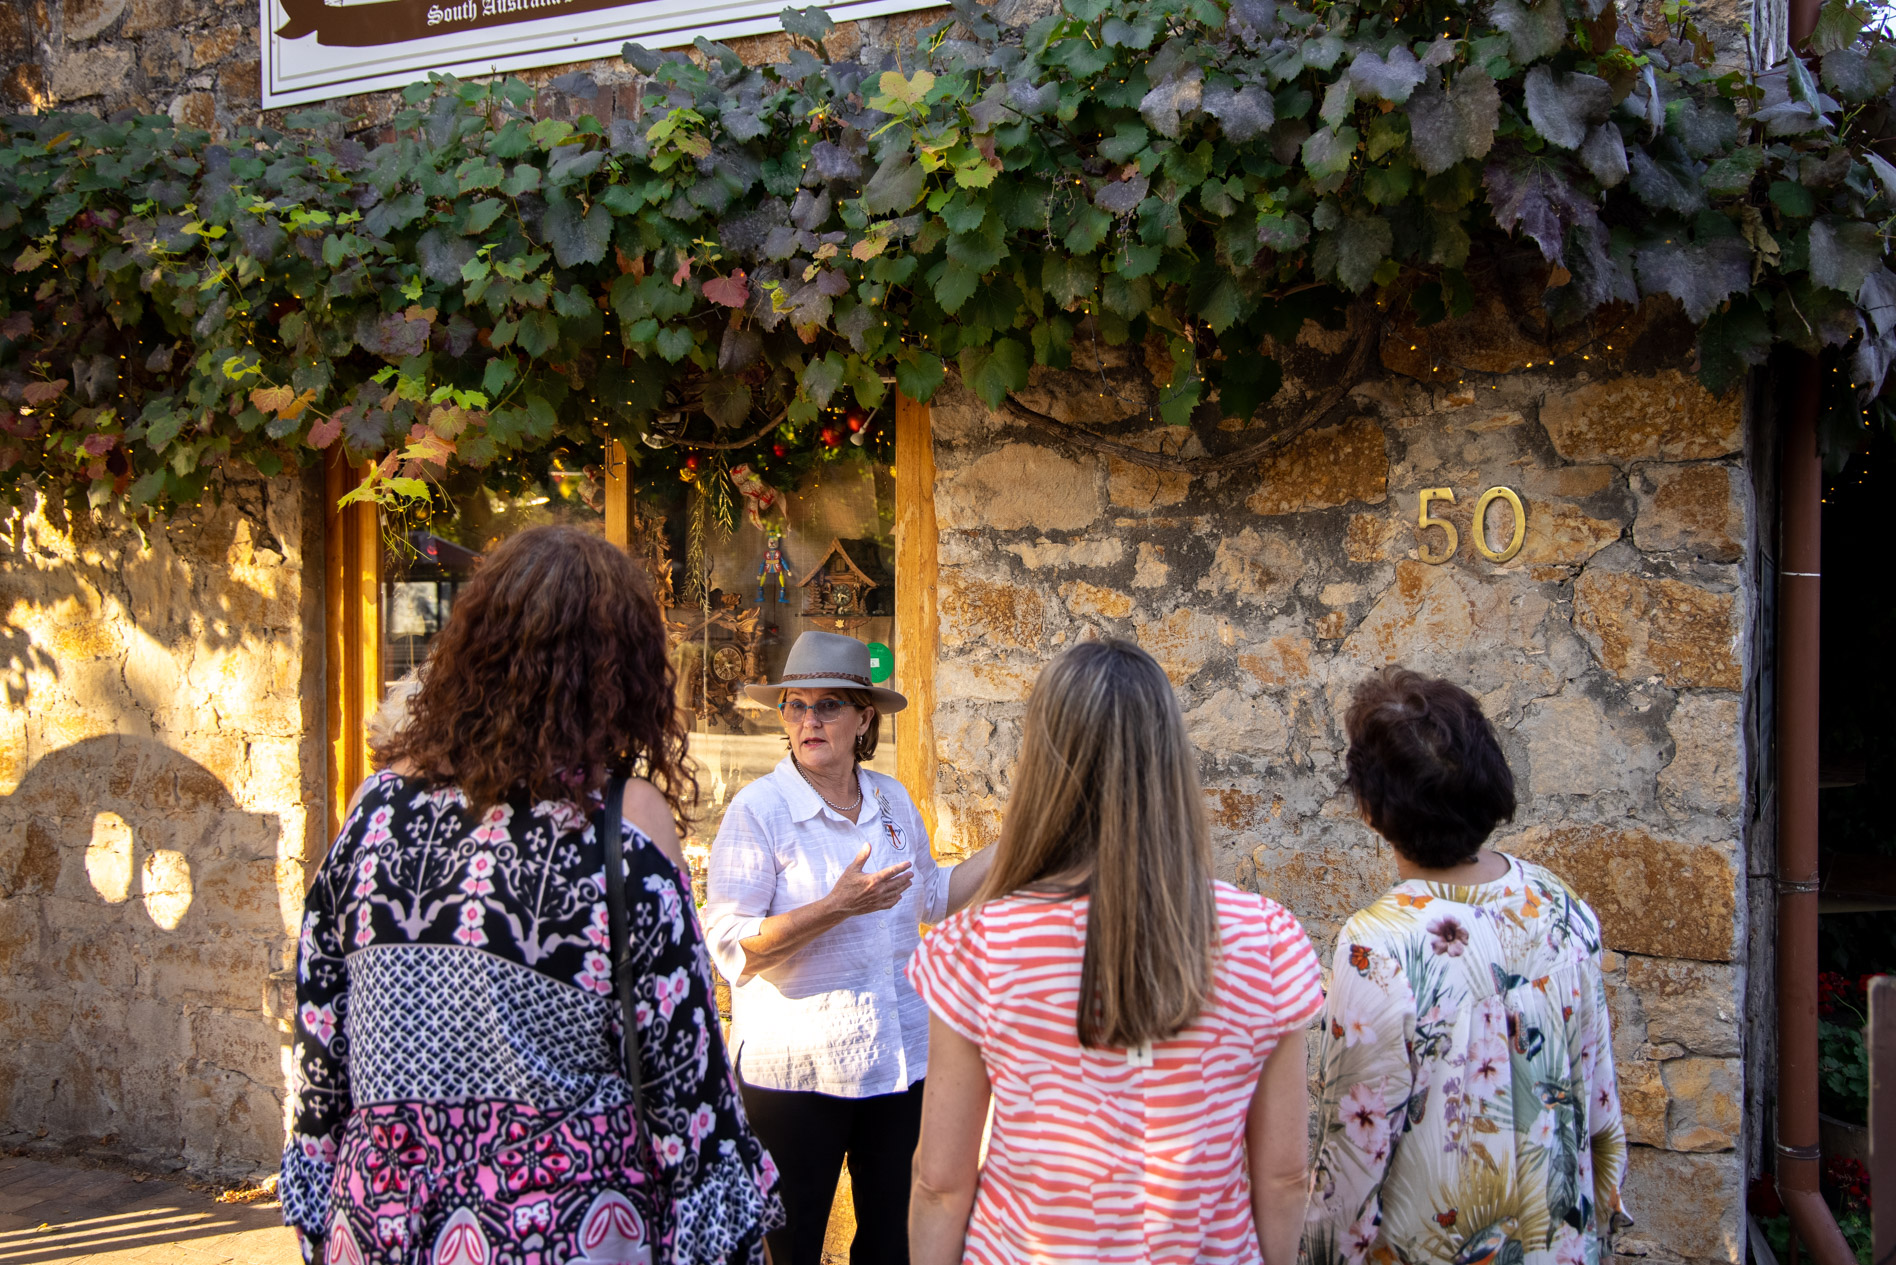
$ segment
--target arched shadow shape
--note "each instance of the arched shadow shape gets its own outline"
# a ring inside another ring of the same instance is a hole
[[[213,770],[153,739],[109,734],[84,740],[43,757],[0,805],[0,999],[0,1047],[13,1052],[0,1067],[0,1120],[67,1139],[115,1135],[126,1151],[180,1156],[197,1167],[236,1167],[270,1162],[281,1139],[281,1031],[264,1012],[264,990],[288,948],[279,884],[289,881],[300,898],[300,873],[281,856],[279,818],[243,810]],[[113,853],[122,848],[124,868],[115,878]]]

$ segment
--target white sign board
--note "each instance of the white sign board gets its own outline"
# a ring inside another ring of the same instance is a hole
[[[262,37],[262,106],[269,108],[311,103],[365,92],[403,87],[436,72],[466,77],[617,56],[628,41],[656,48],[687,46],[698,36],[719,40],[778,31],[785,0],[260,0]],[[839,22],[940,6],[941,0],[858,0],[825,8]]]

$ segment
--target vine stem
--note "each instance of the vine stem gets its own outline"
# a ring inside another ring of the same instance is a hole
[[[1250,465],[1280,449],[1316,425],[1335,408],[1361,378],[1380,343],[1380,321],[1364,318],[1364,326],[1341,372],[1302,415],[1271,430],[1266,436],[1242,447],[1224,453],[1188,458],[1144,450],[1063,421],[1022,404],[1009,394],[1002,406],[1011,416],[1057,440],[1148,468],[1190,475],[1208,474]],[[1148,410],[1145,420],[1158,421],[1157,417]]]
[[[788,406],[786,405],[773,420],[752,434],[742,439],[728,442],[708,441],[696,441],[680,438],[670,438],[665,446],[675,446],[687,448],[707,450],[734,450],[747,447],[774,431],[784,423],[787,418]]]

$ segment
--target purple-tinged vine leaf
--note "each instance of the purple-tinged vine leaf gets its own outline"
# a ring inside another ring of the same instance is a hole
[[[858,303],[835,322],[837,331],[848,339],[853,350],[860,354],[866,350],[866,336],[875,325],[881,310],[866,303]]]
[[[1042,115],[1055,109],[1059,101],[1059,84],[1050,82],[1036,85],[1024,80],[1014,80],[1009,82],[1007,90],[1007,102],[1014,110],[1031,117]]]
[[[1873,16],[1870,5],[1851,3],[1847,0],[1827,0],[1820,9],[1818,18],[1809,38],[1809,46],[1814,53],[1826,58],[1829,54],[1850,48]]]
[[[1473,67],[1462,70],[1448,90],[1428,86],[1415,93],[1407,104],[1412,146],[1426,175],[1437,175],[1465,159],[1486,157],[1492,146],[1500,114],[1500,96],[1493,81],[1484,70]]]
[[[791,221],[796,227],[808,231],[816,231],[829,217],[833,205],[828,192],[812,193],[809,189],[800,189],[791,209]]]
[[[1880,264],[1868,273],[1856,294],[1857,305],[1865,312],[1879,335],[1896,333],[1896,274]]]
[[[713,303],[732,308],[742,308],[749,302],[750,290],[745,272],[740,268],[728,276],[714,277],[704,282],[702,289],[705,298]]]
[[[1426,71],[1406,45],[1396,44],[1390,48],[1386,58],[1379,58],[1369,51],[1358,52],[1349,69],[1348,77],[1359,96],[1375,98],[1398,104],[1405,103],[1426,78]]]
[[[1672,211],[1682,216],[1694,215],[1705,206],[1705,199],[1698,175],[1689,164],[1670,159],[1656,158],[1647,149],[1637,149],[1630,154],[1630,187],[1640,201],[1653,208]]]
[[[1309,222],[1300,214],[1293,212],[1264,212],[1258,218],[1257,237],[1260,245],[1280,253],[1291,251],[1301,248],[1309,239],[1311,230]]]
[[[723,374],[735,374],[741,372],[757,362],[763,354],[763,342],[761,337],[754,329],[732,326],[728,326],[721,340],[718,357],[718,371]]]
[[[871,214],[899,214],[912,208],[921,197],[925,187],[925,172],[912,158],[906,149],[889,156],[880,164],[863,189],[863,207]]]
[[[354,409],[345,407],[338,410],[328,418],[312,425],[307,436],[307,442],[312,448],[325,449],[341,435],[346,424],[353,415]]]
[[[1678,238],[1653,241],[1636,251],[1637,274],[1642,290],[1647,294],[1666,293],[1680,300],[1690,321],[1701,323],[1731,295],[1746,291],[1750,285],[1751,252],[1740,237],[1720,237],[1704,244],[1689,244]]]
[[[1744,193],[1767,160],[1763,147],[1753,145],[1737,149],[1712,163],[1701,177],[1701,183],[1708,192],[1720,196],[1731,196]]]
[[[1639,292],[1634,270],[1633,252],[1626,245],[1615,251],[1612,235],[1597,216],[1588,221],[1576,223],[1569,234],[1566,261],[1572,276],[1570,286],[1587,311],[1615,302],[1634,304],[1638,302]]]
[[[1851,373],[1853,382],[1857,385],[1859,398],[1866,403],[1879,395],[1892,363],[1896,358],[1896,334],[1880,334],[1862,339],[1852,357]]]
[[[1234,0],[1227,14],[1226,30],[1245,45],[1254,48],[1263,46],[1280,27],[1275,0]]]
[[[1774,340],[1769,322],[1763,310],[1753,301],[1739,299],[1713,313],[1701,328],[1698,337],[1699,374],[1701,382],[1711,391],[1721,393],[1740,382],[1748,369],[1765,363]]]
[[[1598,219],[1590,198],[1574,188],[1553,164],[1544,160],[1519,158],[1487,164],[1483,176],[1496,221],[1506,232],[1518,229],[1538,244],[1546,260],[1554,264],[1562,261],[1567,230],[1571,224]]]
[[[404,313],[396,312],[372,318],[359,318],[355,334],[357,342],[367,351],[393,361],[419,355],[427,346],[431,322],[421,319],[410,320]]]
[[[1666,108],[1666,130],[1692,157],[1704,157],[1730,149],[1736,141],[1739,125],[1730,105],[1722,101],[1707,102],[1701,105],[1687,98],[1670,102]]]
[[[477,256],[474,243],[438,224],[421,235],[415,246],[417,258],[423,273],[430,281],[445,287],[457,287],[462,280],[462,268]],[[601,213],[609,227],[610,220]]]
[[[814,283],[818,292],[832,299],[840,297],[850,290],[850,282],[845,273],[833,268],[824,268],[818,274]]]
[[[7,316],[4,320],[0,320],[0,337],[12,341],[17,341],[32,331],[33,324],[30,312],[16,311]]]
[[[604,206],[596,204],[589,210],[583,210],[577,200],[563,197],[549,201],[542,223],[542,230],[561,268],[597,263],[603,259],[611,238],[613,223],[612,215]],[[457,263],[454,274],[458,279],[459,267]]]
[[[1106,182],[1094,195],[1094,204],[1102,210],[1114,215],[1126,215],[1135,210],[1149,192],[1150,184],[1148,177],[1134,169],[1128,169],[1128,178]]]
[[[1202,70],[1194,66],[1175,76],[1162,81],[1143,96],[1139,104],[1140,113],[1149,127],[1165,137],[1176,139],[1180,134],[1183,117],[1199,109],[1202,101]]]
[[[810,150],[809,164],[824,181],[852,181],[861,179],[862,170],[860,160],[835,143],[826,140],[816,142]]]
[[[1809,268],[1811,279],[1818,285],[1854,296],[1861,289],[1872,270],[1880,267],[1883,254],[1882,240],[1876,224],[1824,215],[1809,226]]]
[[[1533,67],[1525,77],[1524,90],[1529,121],[1537,132],[1549,142],[1563,149],[1575,150],[1583,144],[1593,126],[1604,121],[1613,104],[1612,90],[1605,80],[1589,74],[1556,71],[1543,63]]]
[[[1334,275],[1340,283],[1353,292],[1359,292],[1370,284],[1377,269],[1394,247],[1394,233],[1387,220],[1374,216],[1350,216],[1320,237],[1312,256],[1312,262],[1319,276]]]
[[[1451,36],[1441,35],[1434,40],[1420,59],[1421,65],[1425,68],[1438,68],[1454,60],[1460,46],[1460,41]]]
[[[1580,160],[1603,188],[1613,188],[1627,179],[1629,171],[1625,145],[1617,125],[1610,121],[1594,127],[1579,151]]]
[[[1266,89],[1257,84],[1245,84],[1236,88],[1216,87],[1204,91],[1202,102],[1203,111],[1217,119],[1226,138],[1234,143],[1243,143],[1268,130],[1275,122],[1273,95]]]
[[[834,22],[821,7],[812,6],[804,9],[785,8],[780,14],[780,22],[784,31],[789,35],[806,39],[820,47],[825,38],[836,28]]]
[[[1567,37],[1567,24],[1562,0],[1538,0],[1530,5],[1517,0],[1496,0],[1490,11],[1491,21],[1509,36],[1513,60],[1520,64],[1529,64],[1549,57],[1561,48]]]

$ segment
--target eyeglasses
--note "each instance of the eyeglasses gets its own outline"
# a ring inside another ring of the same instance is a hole
[[[818,722],[825,725],[832,723],[847,709],[854,711],[856,706],[843,700],[825,698],[812,705],[799,700],[791,700],[780,703],[778,710],[791,724],[800,724],[813,713]]]

